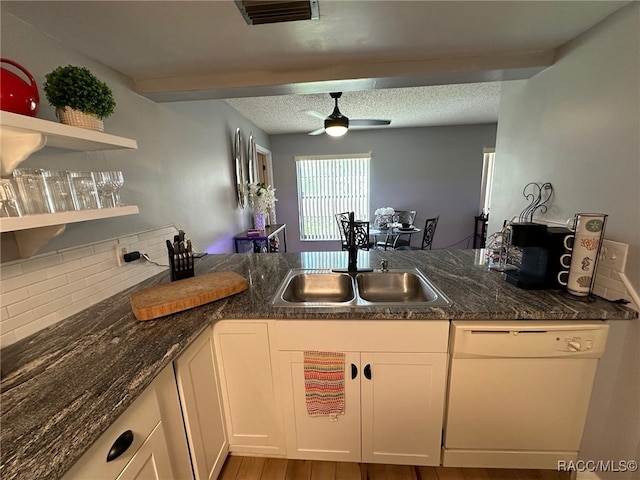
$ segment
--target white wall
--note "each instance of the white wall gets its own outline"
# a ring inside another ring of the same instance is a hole
[[[526,204],[520,193],[525,184],[532,181],[551,181],[554,187],[553,206],[544,218],[566,219],[579,212],[602,212],[610,214],[605,237],[630,244],[630,249],[626,272],[637,292],[640,287],[640,5],[634,2],[567,45],[555,64],[531,79],[503,86],[496,144],[496,168],[489,231],[500,229],[503,220],[519,213]],[[606,353],[599,366],[580,456],[585,460],[638,460],[640,442],[640,321],[612,322]],[[637,472],[597,472],[601,479],[637,479]]]
[[[269,137],[222,101],[164,104],[157,104],[135,93],[131,80],[94,61],[75,52],[10,15],[1,14],[2,56],[16,61],[31,71],[39,86],[41,101],[38,117],[55,121],[54,108],[48,105],[43,89],[46,74],[58,66],[72,64],[87,67],[113,90],[117,104],[115,114],[105,120],[105,132],[137,139],[139,150],[83,153],[68,153],[44,149],[24,162],[21,166],[75,170],[122,170],[126,180],[121,194],[125,203],[139,205],[140,215],[68,225],[66,232],[41,249],[39,253],[57,250],[133,233],[163,225],[172,224],[185,231],[199,249],[214,252],[233,252],[233,234],[248,228],[250,220],[248,212],[237,209],[233,155],[233,136],[236,128],[240,126],[246,143],[251,130],[259,143],[269,149]]]
[[[479,214],[480,190],[483,155],[483,148],[495,146],[496,124],[477,125],[402,129],[351,130],[344,137],[333,138],[326,135],[312,136],[304,134],[276,135],[271,137],[276,195],[279,200],[277,204],[278,222],[287,223],[287,245],[289,251],[324,251],[341,249],[339,242],[299,242],[299,231],[296,177],[294,155],[333,155],[372,152],[370,185],[371,191],[370,220],[376,208],[389,206],[406,210],[417,210],[416,225],[423,225],[427,217],[440,215],[433,247],[441,248],[455,244],[473,234],[474,216]],[[456,248],[472,248],[466,240],[458,244]],[[420,245],[420,235],[413,235],[413,244]]]

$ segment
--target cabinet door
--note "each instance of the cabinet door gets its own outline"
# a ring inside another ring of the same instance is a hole
[[[362,462],[416,465],[439,465],[441,444],[446,372],[446,354],[410,353],[361,353],[361,363],[364,374],[361,378],[362,430]]]
[[[215,479],[221,470],[228,451],[228,444],[226,439],[221,408],[214,360],[213,341],[211,329],[207,329],[175,362],[176,376],[183,414],[195,476],[197,480]]]
[[[306,401],[304,377],[304,355],[302,351],[280,351],[280,370],[287,450],[287,458],[359,462],[361,453],[360,444],[360,384],[361,372],[359,366],[360,354],[351,352],[345,354],[345,415],[327,416],[309,416],[306,409]],[[356,375],[352,379],[352,364]]]
[[[118,477],[117,480],[170,480],[174,477],[171,469],[171,465],[162,423],[160,422],[145,441]]]
[[[276,406],[268,331],[268,324],[261,322],[236,321],[221,321],[215,324],[214,329],[215,352],[219,370],[230,451],[237,453],[280,454],[285,452],[279,413]]]

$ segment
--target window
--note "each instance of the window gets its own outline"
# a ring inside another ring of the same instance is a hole
[[[371,153],[364,154],[331,156],[295,156],[296,165],[300,234],[300,241],[340,240],[338,228],[334,215],[341,212],[354,211],[356,219],[369,220],[369,177]]]

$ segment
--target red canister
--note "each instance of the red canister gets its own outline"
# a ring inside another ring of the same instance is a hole
[[[6,111],[29,116],[36,116],[39,106],[39,95],[36,82],[32,75],[22,66],[16,62],[5,58],[0,58],[0,62],[11,65],[21,72],[28,79],[30,83],[6,68],[0,66],[0,109]]]

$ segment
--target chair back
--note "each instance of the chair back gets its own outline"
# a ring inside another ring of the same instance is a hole
[[[370,242],[369,238],[370,234],[370,223],[367,221],[354,221],[353,227],[354,229],[355,243],[357,248],[367,250],[370,248]],[[345,243],[348,248],[348,242],[350,223],[347,216],[347,220],[341,220],[342,225],[342,229],[345,235],[346,239]]]
[[[349,217],[349,212],[342,212],[334,215],[338,226],[339,233],[341,238],[342,248],[345,249],[347,245],[348,226],[346,231],[342,221],[346,221],[348,225]]]
[[[418,211],[415,211],[395,210],[395,215],[399,216],[398,217],[398,222],[402,224],[403,223],[408,223],[412,225],[414,224],[415,219],[417,212]]]
[[[432,249],[432,245],[433,239],[439,218],[439,216],[432,218],[426,219],[423,235],[422,246],[420,247],[424,250],[425,249]]]

